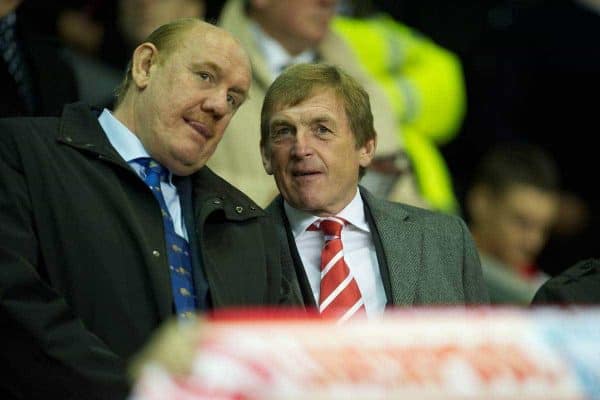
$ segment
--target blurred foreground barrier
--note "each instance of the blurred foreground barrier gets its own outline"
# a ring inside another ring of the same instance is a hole
[[[224,316],[184,326],[172,325],[159,334],[138,361],[139,375],[132,400],[190,399],[221,399],[225,400],[260,399],[501,399],[600,399],[600,308],[541,309],[527,310],[499,309],[418,309],[392,311],[378,322],[358,320],[341,325],[319,319],[286,318],[278,314],[260,318]]]

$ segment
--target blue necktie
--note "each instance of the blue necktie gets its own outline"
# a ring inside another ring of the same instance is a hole
[[[196,299],[192,273],[190,249],[187,241],[175,232],[174,225],[162,193],[160,185],[161,178],[167,179],[168,173],[166,169],[151,158],[139,158],[134,160],[144,168],[144,181],[152,191],[160,206],[162,214],[170,273],[173,297],[176,314],[181,318],[189,318],[196,310]]]
[[[22,98],[27,109],[31,113],[34,111],[35,103],[31,77],[25,61],[23,52],[16,38],[16,14],[13,12],[0,19],[0,54],[7,66],[8,71],[16,83],[19,96]]]

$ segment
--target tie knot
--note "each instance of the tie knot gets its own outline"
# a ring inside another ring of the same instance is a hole
[[[144,157],[134,160],[143,167],[146,175],[153,174],[160,176],[162,175],[166,175],[167,171],[164,167],[153,159],[148,157]]]
[[[151,187],[157,187],[160,185],[161,177],[166,177],[168,173],[167,169],[157,162],[151,158],[147,157],[135,159],[137,163],[143,167],[144,174],[145,176],[143,178],[147,185]]]
[[[315,228],[321,230],[325,236],[334,236],[340,239],[342,229],[346,222],[346,221],[340,218],[334,217],[327,217],[329,218],[324,218],[317,221],[313,224]]]

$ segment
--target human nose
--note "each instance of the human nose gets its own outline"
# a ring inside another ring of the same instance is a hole
[[[292,155],[298,158],[303,158],[312,155],[314,151],[313,147],[311,142],[309,133],[304,130],[299,130],[295,136],[295,140],[292,147]]]
[[[228,100],[228,95],[226,90],[215,89],[211,91],[205,99],[203,103],[203,109],[208,112],[212,113],[215,117],[215,119],[219,119],[228,113],[230,108]]]

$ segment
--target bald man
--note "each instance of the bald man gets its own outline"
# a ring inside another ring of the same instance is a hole
[[[247,96],[251,84],[250,61],[238,42],[225,31],[195,19],[182,19],[160,27],[135,49],[114,110],[94,110],[83,104],[66,105],[61,118],[17,118],[0,120],[0,318],[4,340],[0,345],[0,359],[11,368],[0,384],[0,398],[126,398],[129,388],[125,373],[126,362],[144,343],[159,323],[176,315],[182,323],[199,311],[215,308],[300,302],[288,291],[287,278],[283,276],[276,234],[265,213],[243,194],[204,167],[222,137],[226,126]]]

